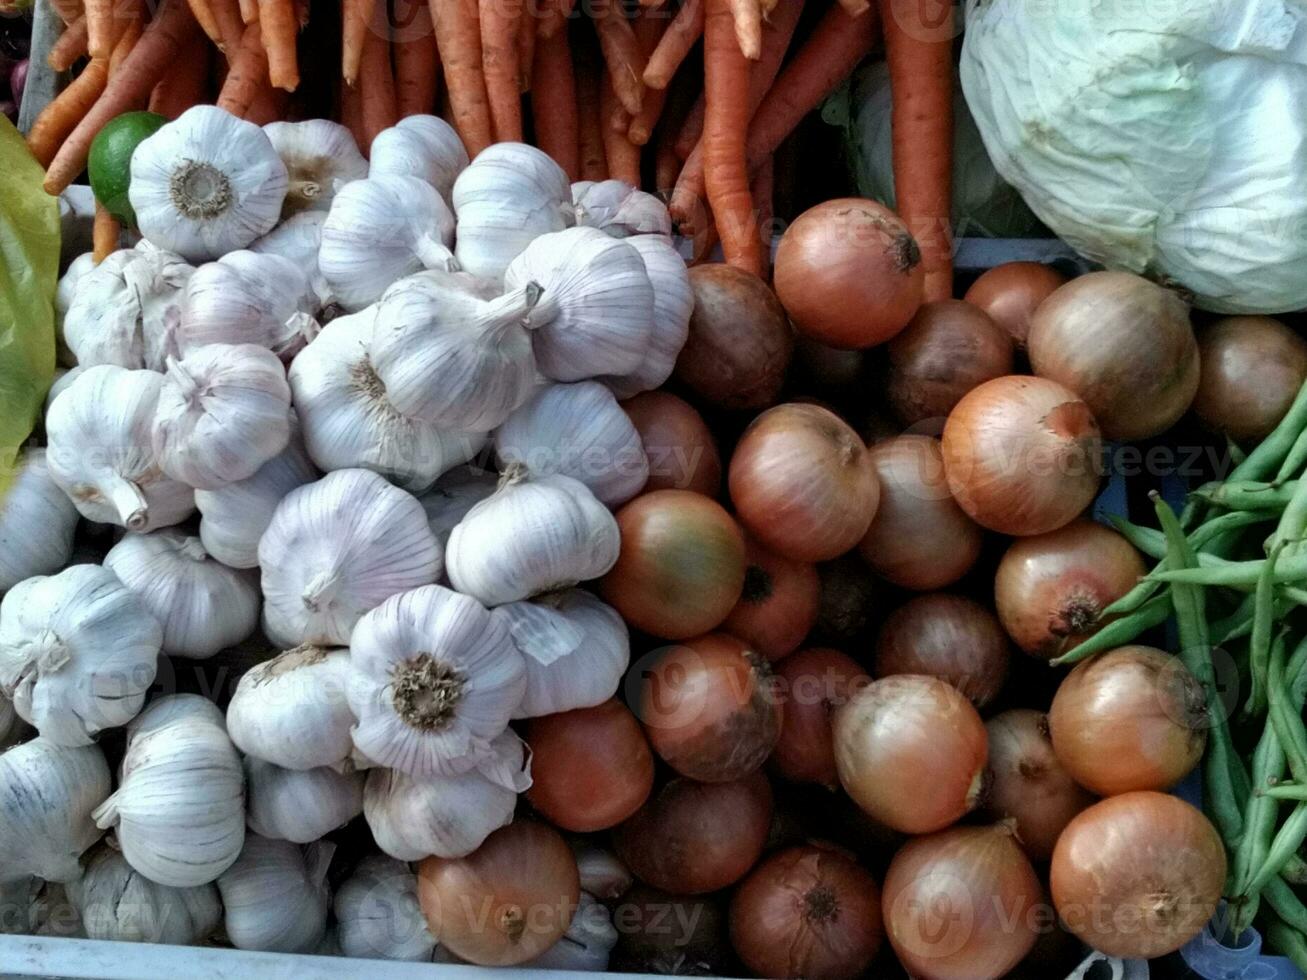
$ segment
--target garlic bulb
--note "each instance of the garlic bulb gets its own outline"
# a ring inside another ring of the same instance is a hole
[[[306,278],[316,300],[317,309],[323,310],[335,302],[334,295],[319,267],[318,261],[323,227],[328,214],[320,211],[306,211],[293,215],[275,227],[272,231],[251,243],[248,250],[258,254],[272,254],[291,261]]]
[[[435,582],[443,570],[442,549],[427,525],[424,511],[416,499],[367,469],[336,470],[321,480],[290,492],[278,507],[259,547],[264,602],[264,628],[269,638],[287,648],[307,643],[329,646],[345,645],[360,617],[392,595]]]
[[[288,171],[266,134],[259,127],[214,106],[198,104],[142,141],[131,156],[129,196],[142,235],[159,247],[169,249],[194,262],[212,259],[248,245],[276,225],[288,187]]]
[[[57,283],[53,304],[59,364],[71,365],[75,363],[75,356],[68,350],[63,330],[65,318],[76,296],[83,278],[96,267],[93,252],[85,252],[73,259]]]
[[[493,756],[492,741],[504,732],[525,691],[525,665],[510,639],[506,623],[495,621],[486,609],[473,599],[434,584],[392,597],[360,619],[350,642],[351,676],[347,691],[357,722],[353,734],[355,745],[378,764],[417,777],[460,774],[477,766]]]
[[[604,377],[600,379],[611,388],[618,399],[625,399],[641,392],[661,387],[671,376],[678,358],[688,338],[690,321],[694,308],[694,297],[685,262],[668,239],[660,235],[636,235],[624,240],[641,254],[654,291],[653,328],[649,345],[639,366],[627,375]]]
[[[54,576],[27,579],[9,591],[0,605],[0,691],[12,700],[17,713],[55,744],[74,746],[90,744],[101,730],[126,724],[140,711],[146,692],[154,681],[162,639],[162,628],[141,599],[121,583],[111,570],[96,565],[75,565]]]
[[[368,163],[361,153],[351,132],[344,126],[326,119],[314,119],[300,122],[274,122],[264,125],[263,129],[288,171],[288,189],[281,209],[284,217],[306,210],[328,210],[334,196],[345,183],[368,177]]]
[[[584,483],[604,505],[615,508],[638,494],[648,479],[649,463],[639,434],[608,388],[593,380],[574,384],[556,384],[542,387],[507,419],[494,435],[495,452],[502,468],[517,463],[534,477],[558,472]]]
[[[371,144],[368,176],[406,175],[421,178],[433,186],[445,201],[449,201],[456,178],[469,164],[468,154],[454,128],[444,120],[432,115],[413,115],[401,119],[397,124],[378,133]]]
[[[564,936],[546,952],[523,965],[523,969],[563,971],[568,973],[591,972],[602,972],[608,969],[610,955],[620,938],[608,908],[586,892],[581,891],[575,912]]]
[[[504,620],[511,638],[526,662],[527,688],[514,717],[521,718],[547,715],[601,704],[616,693],[629,664],[630,644],[627,626],[617,611],[587,591],[571,589],[543,596],[532,602],[514,602],[497,607],[490,615]]]
[[[449,430],[399,414],[388,399],[385,387],[375,371],[369,352],[376,307],[338,318],[292,363],[289,376],[293,399],[301,418],[308,453],[319,467],[327,471],[356,467],[372,470],[416,493],[428,488],[445,471],[474,457],[487,442],[487,434]]]
[[[170,695],[153,702],[129,727],[127,748],[123,759],[119,787],[92,815],[101,829],[116,828],[119,847],[128,864],[155,883],[181,888],[212,883],[238,858],[245,837],[244,784],[240,757],[223,727],[221,712],[199,695]]]
[[[80,915],[88,938],[122,942],[141,942],[172,945],[196,945],[209,938],[222,921],[222,909],[217,889],[212,883],[186,888],[176,888],[155,883],[136,871],[116,849],[108,845],[102,845],[89,855],[84,876],[68,885],[68,895]]]
[[[382,855],[372,855],[361,861],[350,877],[339,886],[334,897],[334,909],[341,952],[348,957],[429,963],[437,943],[418,904],[416,876],[407,864]]]
[[[210,558],[199,539],[169,528],[146,535],[127,534],[104,558],[104,566],[135,594],[163,628],[162,643],[164,653],[185,658],[206,659],[249,638],[257,628],[260,599],[257,584],[250,573],[236,571]]]
[[[224,920],[228,940],[238,949],[290,953],[312,952],[325,936],[330,900],[326,877],[335,846],[324,842],[303,849],[289,841],[273,840],[249,833],[238,860],[217,880],[225,911]]]
[[[240,249],[199,267],[187,282],[183,309],[176,333],[177,349],[185,357],[210,344],[255,344],[288,361],[316,335],[320,326],[312,314],[321,305],[309,277],[317,268],[279,254]]]
[[[543,288],[543,295],[531,321],[533,350],[542,373],[557,381],[574,381],[601,375],[630,373],[640,366],[653,336],[654,291],[641,254],[628,244],[593,228],[579,227],[535,238],[509,266],[503,279],[509,290],[534,281]]]
[[[362,772],[343,773],[329,767],[300,770],[287,769],[248,755],[245,760],[248,808],[247,826],[260,836],[306,844],[319,839],[347,823],[362,812],[364,776]]]
[[[43,408],[42,417],[47,415],[55,399],[74,383],[87,369],[79,366],[67,369],[57,368],[50,388],[47,394]]]
[[[671,220],[667,206],[655,196],[640,190],[623,181],[611,179],[597,182],[587,181],[573,183],[570,188],[577,213],[577,224],[598,229],[613,237],[622,238],[645,234],[670,236],[672,232]]]
[[[559,474],[528,480],[520,469],[511,468],[494,494],[474,506],[450,535],[447,554],[448,575],[455,588],[491,607],[562,589],[604,575],[617,561],[621,537],[614,517],[581,482]]]
[[[441,477],[432,489],[418,499],[425,509],[429,526],[443,547],[447,545],[449,536],[455,526],[460,523],[474,505],[489,496],[496,490],[499,475],[471,466],[457,468]]]
[[[595,842],[594,838],[572,838],[571,845],[577,863],[581,890],[604,901],[614,901],[624,895],[634,884],[634,876],[609,847]]]
[[[109,795],[111,784],[110,770],[99,746],[64,747],[40,737],[0,753],[0,881],[34,876],[53,882],[71,882],[82,875],[78,857],[103,835],[92,820],[92,812]]]
[[[20,457],[12,483],[0,499],[0,594],[26,578],[56,572],[67,564],[71,555],[78,514],[70,499],[55,483],[49,473],[44,450],[30,449]]]
[[[189,486],[163,476],[152,446],[151,429],[164,378],[156,372],[103,365],[87,369],[53,402],[46,419],[48,441],[47,462],[50,474],[87,520],[117,525],[141,532],[180,523],[194,511],[194,492]]]
[[[378,300],[392,283],[421,269],[453,269],[454,216],[433,186],[414,176],[379,176],[349,183],[337,194],[322,228],[319,267],[341,305],[354,312]]]
[[[342,765],[353,752],[351,729],[355,722],[346,694],[350,668],[349,651],[301,647],[283,653],[250,669],[240,678],[227,710],[226,724],[231,739],[242,752],[286,769],[303,770]]]

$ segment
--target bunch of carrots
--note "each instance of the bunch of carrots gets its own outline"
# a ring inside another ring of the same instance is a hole
[[[785,138],[883,39],[894,93],[894,165],[900,211],[924,249],[930,298],[949,295],[951,242],[948,233],[952,122],[952,2],[939,0],[808,0],[831,3],[801,43],[793,43],[806,0],[367,0],[163,0],[151,11],[152,0],[51,0],[67,27],[49,57],[56,70],[82,65],[78,76],[37,119],[28,137],[33,153],[47,168],[46,190],[57,194],[83,171],[93,138],[104,124],[126,110],[149,108],[171,118],[195,103],[210,101],[253,122],[332,115],[352,130],[365,154],[375,134],[407,115],[437,111],[456,126],[472,156],[492,142],[529,139],[554,157],[574,180],[617,178],[664,194],[680,231],[695,242],[697,256],[719,239],[728,262],[762,275],[765,271],[764,218],[770,207],[771,156]],[[332,68],[333,105],[313,105],[297,99],[303,69],[316,74],[335,62],[320,40],[303,41],[306,25],[325,17],[340,40],[339,78]]]

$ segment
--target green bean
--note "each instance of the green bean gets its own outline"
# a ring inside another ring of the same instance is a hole
[[[1189,539],[1193,548],[1200,553],[1226,535],[1260,523],[1266,523],[1277,519],[1278,515],[1275,511],[1247,510],[1228,513],[1209,520],[1190,534]]]
[[[1257,791],[1260,795],[1271,799],[1298,802],[1307,802],[1307,784],[1295,782],[1283,782]]]
[[[1161,625],[1171,616],[1172,606],[1169,593],[1151,598],[1131,615],[1111,621],[1096,633],[1050,663],[1054,666],[1072,664],[1101,652],[1128,644],[1148,630]]]
[[[1307,862],[1299,855],[1292,855],[1286,863],[1281,872],[1281,877],[1290,884],[1297,885],[1307,884]]]
[[[1279,808],[1275,797],[1270,796],[1271,782],[1281,777],[1285,766],[1284,754],[1273,728],[1267,725],[1254,752],[1252,780],[1253,793],[1244,809],[1242,835],[1232,851],[1232,865],[1230,873],[1231,894],[1247,898],[1234,909],[1235,934],[1241,933],[1250,923],[1256,911],[1256,894],[1250,894],[1250,883],[1253,875],[1263,864],[1275,831]]]
[[[1137,550],[1150,557],[1161,560],[1166,558],[1166,546],[1165,537],[1158,531],[1140,526],[1116,515],[1111,514],[1109,518],[1116,529]]]
[[[1274,573],[1283,545],[1274,548],[1258,581],[1254,597],[1254,611],[1249,648],[1249,664],[1251,683],[1251,691],[1244,711],[1251,717],[1264,714],[1267,700],[1267,673],[1269,661],[1274,612]]]
[[[1298,485],[1298,481],[1276,485],[1269,483],[1245,481],[1205,485],[1192,493],[1202,500],[1228,510],[1240,511],[1257,510],[1281,510],[1289,504]]]
[[[1252,450],[1243,462],[1237,465],[1227,477],[1227,480],[1263,480],[1273,471],[1277,470],[1292,451],[1299,437],[1307,426],[1307,383],[1303,384],[1287,412],[1275,429]]]
[[[1263,889],[1263,896],[1278,916],[1288,925],[1301,932],[1307,932],[1307,909],[1290,886],[1282,879],[1277,877],[1268,882]]]
[[[1307,480],[1298,480],[1296,484],[1295,492],[1285,508],[1275,531],[1270,540],[1270,549],[1288,543],[1300,542],[1307,532]]]
[[[1307,728],[1304,728],[1300,704],[1296,709],[1288,702],[1285,682],[1284,647],[1282,637],[1277,637],[1271,646],[1268,677],[1269,717],[1284,750],[1289,768],[1297,782],[1307,782]]]
[[[1301,803],[1296,806],[1275,837],[1262,864],[1253,877],[1246,890],[1246,894],[1257,895],[1271,879],[1278,876],[1280,869],[1307,839],[1307,803]]]
[[[1227,435],[1226,440],[1227,453],[1236,466],[1240,465],[1246,461],[1248,455],[1232,438]]]
[[[1275,485],[1279,485],[1284,483],[1294,476],[1300,474],[1307,465],[1307,430],[1304,430],[1297,438],[1281,466],[1274,480]]]
[[[1193,550],[1198,553],[1198,563],[1200,567],[1221,567],[1227,563],[1219,555],[1203,553],[1203,549],[1227,535],[1253,525],[1274,520],[1277,514],[1260,510],[1237,511],[1214,518],[1193,531],[1188,537]],[[1111,515],[1110,519],[1117,530],[1139,551],[1165,563],[1167,547],[1165,536],[1160,531],[1135,524],[1116,515]]]
[[[1254,616],[1255,596],[1250,594],[1244,597],[1240,604],[1231,614],[1210,624],[1209,631],[1214,645],[1220,647],[1251,634]]]
[[[1265,571],[1266,559],[1212,564],[1205,563],[1205,567],[1188,567],[1171,570],[1155,571],[1147,577],[1155,581],[1214,587],[1226,587],[1248,591],[1254,590],[1260,578]],[[1273,584],[1281,584],[1307,581],[1307,555],[1296,554],[1274,567],[1272,578]]]
[[[1302,932],[1281,921],[1271,921],[1266,928],[1267,939],[1270,950],[1286,957],[1301,971],[1307,974],[1307,939]]]

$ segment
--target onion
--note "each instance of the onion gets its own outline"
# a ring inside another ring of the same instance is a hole
[[[796,343],[793,372],[803,389],[829,396],[834,394],[853,393],[865,381],[866,365],[866,355],[863,351],[842,349],[823,344],[808,337],[800,336]]]
[[[857,548],[864,559],[880,576],[901,587],[916,590],[934,590],[954,583],[969,571],[980,554],[984,535],[982,529],[963,512],[948,489],[939,441],[926,435],[900,435],[875,444],[868,451],[880,488],[879,505],[870,527]]]
[[[738,525],[718,503],[702,495],[686,490],[661,490],[647,493],[626,504],[616,515],[622,542],[618,561],[599,585],[603,596],[631,625],[657,636],[675,640],[709,631],[721,623],[740,599],[745,576],[745,538]]]
[[[1028,338],[1029,358],[1036,374],[1058,382],[1084,399],[1107,439],[1140,440],[1165,432],[1188,410],[1199,384],[1199,354],[1186,303],[1174,292],[1127,272],[1099,272],[1085,275],[1056,290],[1036,311]]]
[[[678,894],[701,894],[727,887],[742,878],[756,862],[766,842],[771,822],[772,796],[769,783],[762,774],[756,773],[732,783],[705,784],[678,777],[663,785],[633,817],[615,829],[612,836],[618,856],[639,879],[655,887]]]
[[[1148,646],[1126,646],[1078,664],[1060,684],[1049,712],[1049,728],[1055,754],[1072,778],[1097,795],[1108,796],[1136,790],[1165,790],[1177,784],[1200,761],[1205,746],[1208,716],[1203,687],[1179,658]]]
[[[828,849],[802,845],[785,850],[766,858],[740,885],[730,904],[730,935],[737,954],[753,972],[762,977],[842,978],[860,975],[870,964],[883,942],[879,889],[871,875],[850,859]]]
[[[743,591],[738,603],[722,624],[722,629],[743,640],[769,660],[775,661],[794,651],[806,638],[817,618],[820,596],[820,580],[814,565],[789,559],[767,551],[750,538],[747,542],[747,561]]]
[[[914,598],[890,614],[882,626],[877,639],[873,673],[878,677],[907,674],[929,675],[947,681],[980,709],[999,695],[1007,676],[1010,655],[1008,640],[995,616],[978,603],[960,596],[938,593]]]
[[[812,633],[812,641],[844,646],[862,639],[880,613],[881,598],[885,588],[859,559],[847,556],[818,566],[821,589],[818,617]]]
[[[689,273],[695,301],[688,339],[677,360],[674,377],[710,404],[730,410],[757,410],[772,404],[781,390],[793,352],[793,331],[777,297],[761,279],[728,265],[718,263],[694,266]]]
[[[605,830],[628,818],[642,805],[652,788],[654,773],[653,757],[637,718],[616,699],[595,706],[528,720],[522,733],[532,752],[531,771],[533,782],[526,799],[548,820],[562,829],[578,832]]]
[[[956,689],[940,679],[923,675],[892,675],[859,689],[849,702],[835,711],[833,729],[836,763],[841,784],[857,804],[872,817],[896,831],[913,834],[927,833],[947,827],[975,808],[983,792],[988,741],[983,724],[973,705]]]
[[[709,976],[724,975],[728,972],[730,947],[726,912],[717,897],[676,896],[638,883],[615,908],[613,917],[619,933],[618,944],[611,957],[610,969],[614,971],[662,975]]]
[[[997,266],[987,271],[976,280],[964,296],[965,301],[976,306],[988,314],[994,322],[1009,334],[1018,349],[1024,350],[1034,312],[1045,299],[1068,281],[1067,277],[1053,267],[1035,262],[1012,262]]]
[[[737,780],[760,768],[780,738],[781,710],[766,660],[739,640],[724,633],[712,633],[666,649],[641,674],[639,715],[654,751],[678,773],[703,782],[727,782]]]
[[[1013,340],[980,309],[959,300],[950,299],[923,304],[906,328],[887,345],[886,397],[898,420],[914,432],[935,435],[941,431],[946,417],[962,397],[983,382],[1014,373]]]
[[[1101,442],[1098,426],[1087,405],[1062,385],[1040,378],[1013,376],[989,381],[965,396],[950,415],[943,432],[942,449],[948,486],[962,509],[982,526],[1006,534],[1019,536],[1039,534],[1057,529],[1081,514],[1093,500],[1099,485]]]
[[[1075,817],[1058,840],[1051,863],[1050,882],[1053,901],[1063,923],[1082,941],[1106,954],[1127,959],[1150,959],[1175,951],[1199,934],[1216,910],[1225,883],[1227,866],[1224,848],[1216,830],[1201,812],[1176,797],[1156,792],[1132,792],[1101,801]]]
[[[884,924],[889,939],[906,971],[923,980],[994,980],[1006,974],[1030,952],[1036,942],[1042,888],[1031,864],[1017,843],[1010,823],[981,827],[958,827],[907,842],[894,857],[886,874],[883,896]]]
[[[778,296],[801,334],[833,347],[851,349],[871,347],[889,340],[905,327],[923,301],[924,275],[920,251],[908,228],[892,211],[873,201],[853,197],[826,201],[801,214],[787,229],[780,242],[775,261],[774,280]]]
[[[1047,715],[1028,709],[1013,709],[995,716],[987,722],[990,784],[984,812],[997,819],[1014,820],[1018,840],[1032,859],[1045,861],[1050,857],[1059,835],[1074,816],[1094,802],[1094,797],[1076,783],[1055,756],[1049,736]]]
[[[810,404],[789,403],[764,412],[744,432],[730,461],[728,481],[731,499],[742,523],[763,545],[787,557],[805,561],[833,559],[854,547],[866,533],[878,505],[879,487],[865,447],[855,432],[834,413]]]
[[[1201,369],[1199,386],[1192,406],[1203,423],[1239,442],[1257,443],[1269,434],[1287,412],[1307,376],[1307,342],[1279,320],[1260,316],[1242,316],[1223,318],[1199,330],[1198,339]]]
[[[690,490],[715,498],[721,490],[722,462],[714,438],[699,413],[685,401],[669,393],[657,390],[641,393],[621,404],[640,436],[649,465],[649,477],[643,490],[675,489]]]
[[[432,932],[449,951],[472,964],[491,966],[510,966],[530,960],[546,951],[565,934],[579,901],[579,877],[572,851],[556,831],[536,821],[519,820],[492,833],[475,853],[459,859],[425,858],[418,870],[419,901]]]
[[[835,759],[831,718],[835,709],[848,702],[853,692],[871,681],[859,664],[838,650],[815,647],[794,653],[776,665],[776,686],[783,703],[781,734],[770,760],[773,767],[785,778],[796,782],[815,783],[834,790],[840,786]]]
[[[1115,531],[1092,521],[1082,519],[1050,533],[1017,540],[1008,548],[995,574],[995,600],[999,619],[1015,643],[1027,653],[1050,660],[1073,647],[1099,628],[1099,619],[1104,609],[1131,590],[1146,571],[1142,558],[1128,541]]]

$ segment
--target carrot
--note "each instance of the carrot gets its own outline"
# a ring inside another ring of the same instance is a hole
[[[625,110],[633,116],[641,111],[644,92],[642,77],[647,60],[631,26],[617,0],[599,0],[594,9],[595,24],[608,73],[612,81],[615,93]]]
[[[97,265],[118,249],[121,226],[117,219],[101,205],[98,201],[95,206],[92,241],[93,245],[93,263]]]
[[[239,8],[242,22],[247,25],[257,22],[259,15],[259,11],[258,0],[239,0]]]
[[[674,186],[681,167],[681,162],[674,152],[669,142],[663,141],[658,144],[655,153],[655,178],[656,190],[660,193],[670,192]]]
[[[297,45],[299,26],[294,0],[258,0],[259,21],[263,46],[267,53],[269,65],[269,79],[272,85],[287,91],[293,91],[298,88],[300,77],[297,59]]]
[[[774,158],[769,158],[753,177],[750,189],[752,198],[758,210],[758,220],[759,240],[764,270],[769,270],[771,255],[771,239],[774,232]]]
[[[217,99],[217,106],[243,118],[259,93],[269,82],[267,55],[262,46],[261,29],[257,21],[247,25],[240,46],[231,57],[228,74]]]
[[[517,57],[519,72],[519,90],[522,95],[530,91],[534,75],[534,63],[538,38],[538,28],[533,8],[525,8],[520,20],[516,39],[517,45]]]
[[[651,89],[665,89],[702,34],[704,19],[703,0],[684,0],[679,10],[667,27],[661,38],[649,57],[642,79],[645,85]]]
[[[223,32],[213,8],[209,0],[189,0],[189,4],[197,21],[207,37],[216,45],[221,47],[224,42]]]
[[[137,19],[127,23],[122,34],[116,42],[111,54],[108,67],[110,80],[116,76],[122,63],[135,47],[143,33],[144,26],[141,20]],[[144,96],[141,97],[140,102],[144,102]]]
[[[601,181],[608,178],[608,164],[606,159],[604,133],[605,121],[601,113],[600,93],[602,70],[590,45],[584,45],[576,52],[575,61],[576,80],[575,84],[578,113],[578,136],[580,167],[580,179],[586,181]]]
[[[866,0],[839,0],[840,4],[847,13],[852,17],[856,17],[860,16],[868,10],[870,5]]]
[[[369,145],[363,124],[361,92],[359,86],[351,86],[341,81],[339,85],[339,119],[342,125],[349,129],[361,151],[365,157],[369,155]]]
[[[174,71],[157,83],[151,95],[148,108],[170,120],[174,119],[187,109],[207,101],[209,92],[210,56],[211,48],[204,37],[195,35],[180,53]]]
[[[729,0],[735,33],[741,51],[750,61],[760,58],[762,43],[762,11],[759,0]]]
[[[289,94],[265,81],[259,89],[244,116],[246,120],[256,125],[262,126],[277,120],[284,119],[289,101]]]
[[[538,39],[548,39],[554,37],[559,31],[565,27],[574,10],[575,0],[546,0],[545,4],[537,7],[535,11],[539,21],[537,31]]]
[[[474,157],[484,148],[495,141],[482,65],[479,19],[475,0],[432,0],[432,11],[438,47],[441,53],[447,91],[455,126],[470,156]]]
[[[84,15],[87,27],[88,39],[88,52],[92,58],[108,58],[112,52],[116,30],[114,23],[114,0],[84,0]]]
[[[67,71],[82,57],[88,53],[88,28],[84,14],[69,24],[51,47],[47,57],[47,63],[55,71]]]
[[[361,92],[362,122],[366,143],[361,145],[370,148],[372,141],[379,132],[395,124],[398,120],[397,98],[391,66],[390,39],[370,31],[365,41],[360,71],[359,87]]]
[[[245,30],[245,25],[241,17],[237,0],[205,0],[209,5],[209,9],[215,21],[220,40],[216,45],[229,59],[239,47]]]
[[[602,128],[602,137],[609,178],[623,181],[636,187],[640,187],[640,148],[630,141],[627,135],[630,123],[630,117],[616,96],[610,75],[605,75],[602,81],[600,95],[601,114],[606,123]]]
[[[357,82],[364,50],[364,40],[369,31],[376,0],[342,0],[342,74],[348,84],[353,85]]]
[[[490,112],[496,140],[520,142],[523,138],[520,91],[520,74],[516,36],[523,14],[520,0],[479,0],[479,23],[483,69]]]
[[[540,36],[537,41],[531,97],[537,145],[557,162],[572,182],[581,179],[580,174],[577,91],[567,31],[560,31],[549,37]]]
[[[665,88],[645,91],[640,111],[632,117],[626,134],[631,142],[638,146],[643,146],[648,142],[663,110],[667,95]],[[664,22],[656,13],[639,17],[636,21],[634,27],[637,39],[646,57],[650,56],[657,46],[662,34]]]
[[[65,25],[69,25],[80,16],[84,15],[84,9],[81,0],[50,0],[50,5]],[[13,13],[18,13],[26,6],[31,5],[18,3]]]
[[[401,118],[416,114],[432,113],[436,102],[440,67],[429,7],[426,0],[417,0],[412,4],[413,18],[407,25],[392,27],[392,41],[395,64],[395,77],[398,114]]]
[[[108,59],[102,58],[91,60],[79,75],[37,116],[26,140],[34,157],[44,166],[48,167],[65,141],[97,102],[106,87],[108,76]]]

